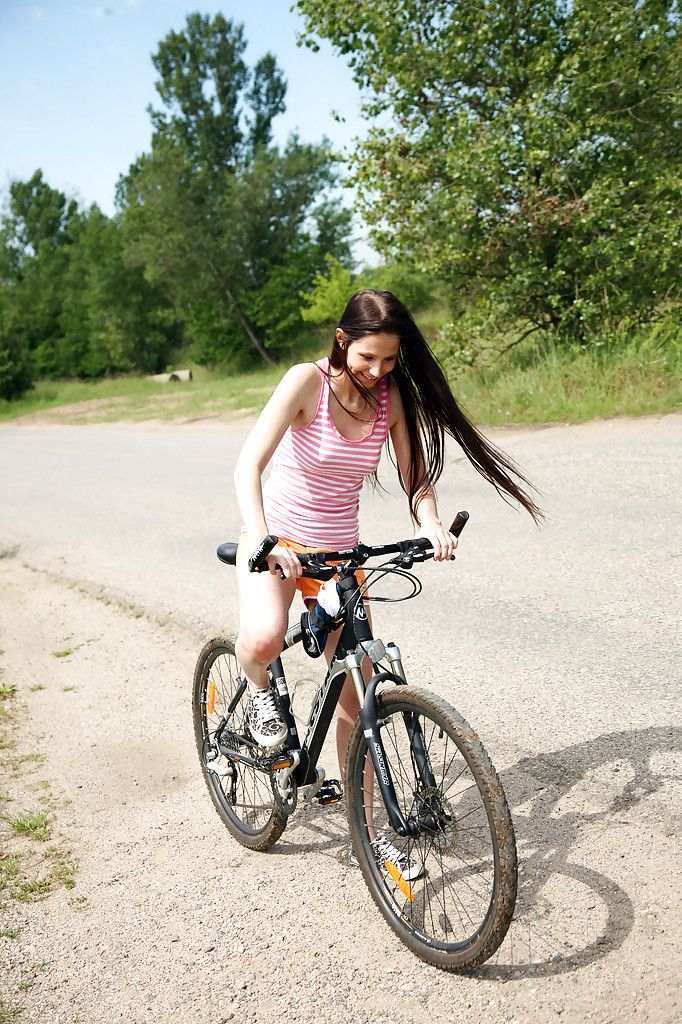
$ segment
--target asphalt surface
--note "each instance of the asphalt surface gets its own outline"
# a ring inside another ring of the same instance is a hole
[[[375,605],[377,634],[401,642],[410,675],[441,688],[484,731],[501,731],[506,742],[529,752],[615,730],[644,728],[676,714],[680,668],[674,650],[680,586],[673,573],[679,556],[680,416],[491,433],[540,491],[548,523],[538,531],[525,512],[509,508],[462,458],[450,458],[438,494],[443,519],[466,507],[471,514],[455,564],[426,566],[419,572],[425,589],[417,600],[393,606]],[[240,520],[231,474],[247,425],[147,428],[133,426],[0,428],[0,544],[17,546],[30,565],[85,582],[204,634],[237,629],[234,574],[215,559],[216,544],[238,536]],[[412,535],[405,497],[399,492],[391,464],[383,464],[379,477],[390,493],[364,494],[361,538],[371,544]]]

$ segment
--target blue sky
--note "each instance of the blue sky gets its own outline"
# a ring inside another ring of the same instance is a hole
[[[150,55],[170,29],[181,29],[189,11],[223,15],[244,24],[247,43],[246,61],[251,66],[265,51],[273,51],[288,80],[287,111],[274,122],[275,140],[281,143],[294,130],[306,141],[318,141],[325,133],[339,150],[348,150],[362,130],[359,92],[344,61],[324,43],[317,54],[296,45],[296,33],[303,27],[299,16],[289,11],[290,0],[229,0],[225,3],[186,3],[181,0],[104,0],[100,3],[74,0],[0,0],[0,188],[4,193],[10,178],[26,179],[40,166],[49,185],[75,195],[84,203],[96,202],[107,213],[112,214],[115,182],[139,153],[149,148],[150,124],[146,106],[157,101]],[[346,119],[341,125],[332,118],[333,109]]]

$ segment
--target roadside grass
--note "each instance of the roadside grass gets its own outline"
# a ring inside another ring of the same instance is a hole
[[[0,420],[14,419],[27,414],[46,413],[58,407],[68,406],[66,422],[79,423],[181,419],[247,415],[260,411],[286,368],[285,364],[232,375],[225,367],[210,371],[202,367],[192,366],[193,381],[160,384],[138,376],[121,376],[94,382],[84,381],[39,381],[24,397],[11,402],[0,399]]]
[[[12,831],[17,834],[24,835],[34,840],[42,842],[52,837],[52,830],[48,822],[47,814],[43,812],[26,812],[17,816],[9,821],[9,826]]]
[[[682,328],[673,315],[648,325],[619,327],[586,347],[561,345],[550,335],[533,335],[501,355],[497,352],[514,338],[512,329],[505,335],[487,338],[470,366],[460,360],[438,337],[448,315],[444,304],[435,303],[416,318],[443,363],[457,398],[475,421],[484,425],[531,424],[546,422],[581,422],[592,418],[625,415],[664,414],[679,407],[681,398],[682,358]],[[289,364],[283,363],[245,373],[231,373],[225,366],[211,371],[193,365],[194,380],[187,383],[157,384],[140,377],[126,376],[94,382],[76,381],[40,381],[29,394],[14,402],[0,401],[0,420],[44,412],[47,421],[78,424],[123,421],[205,419],[257,414],[262,408]],[[296,359],[316,358],[327,353],[326,332],[320,331],[315,349],[309,346]],[[55,653],[56,658],[72,652]]]
[[[498,359],[489,359],[450,375],[457,397],[477,422],[493,425],[516,423],[581,422],[598,417],[633,416],[656,413],[663,414],[679,409],[682,401],[682,329],[668,321],[659,325],[620,331],[591,347],[561,347],[546,338],[532,339]]]
[[[13,1024],[13,1022],[19,1021],[24,1011],[20,1008],[15,1006],[13,1007],[9,1005],[0,997],[0,1024]]]
[[[15,685],[4,684],[2,690],[5,714],[0,719],[0,776],[3,780],[3,789],[0,795],[0,938],[14,939],[20,932],[9,917],[13,905],[42,899],[59,886],[74,888],[77,863],[70,852],[55,834],[57,814],[64,801],[59,802],[52,794],[49,781],[35,776],[44,758],[37,752],[22,753],[17,749],[16,730],[25,709],[17,705]]]

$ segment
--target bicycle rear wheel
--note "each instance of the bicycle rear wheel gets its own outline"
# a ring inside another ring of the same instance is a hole
[[[286,827],[287,817],[276,804],[268,775],[242,763],[237,764],[220,755],[219,739],[224,748],[240,750],[239,736],[245,733],[247,697],[246,689],[239,693],[242,686],[232,639],[216,638],[207,643],[199,655],[193,681],[193,713],[195,740],[204,778],[215,808],[232,836],[249,849],[264,851],[275,843]],[[222,777],[207,767],[214,758],[217,764],[230,767],[232,774]]]
[[[483,746],[471,727],[444,700],[425,691],[401,686],[378,695],[379,718],[385,723],[381,733],[387,762],[404,819],[418,826],[419,835],[406,840],[392,830],[375,776],[361,724],[357,723],[351,736],[346,763],[347,813],[354,849],[365,880],[376,905],[401,940],[421,959],[444,970],[468,970],[486,961],[500,945],[512,920],[517,888],[517,856],[512,821],[502,786]],[[410,861],[409,882],[392,861],[378,862],[371,844],[377,835],[385,837]],[[427,769],[433,777],[425,784],[424,758],[419,757],[419,730],[426,753]]]

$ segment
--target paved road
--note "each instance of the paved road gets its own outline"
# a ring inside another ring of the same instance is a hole
[[[401,643],[411,681],[432,686],[453,702],[478,729],[501,772],[512,805],[522,859],[521,891],[515,931],[503,947],[503,980],[523,980],[523,1008],[533,1007],[536,978],[556,975],[557,987],[543,990],[543,999],[556,998],[559,1015],[578,976],[596,1020],[611,1021],[604,998],[617,987],[620,1007],[637,1004],[639,1022],[676,1020],[672,992],[680,987],[666,966],[679,957],[679,844],[682,731],[679,704],[680,663],[676,646],[679,591],[674,572],[679,556],[679,493],[682,416],[499,432],[492,437],[518,461],[541,491],[549,522],[542,530],[503,503],[453,449],[439,493],[443,514],[467,507],[472,514],[454,566],[424,566],[422,597],[406,604],[376,606],[377,633]],[[205,636],[236,629],[233,575],[213,557],[216,543],[237,535],[240,518],[232,488],[232,468],[247,426],[0,427],[0,554],[18,549],[18,559],[56,581],[76,581],[94,593],[104,592],[190,629],[198,648]],[[380,474],[390,493],[365,495],[363,539],[371,542],[409,535],[405,498],[399,496],[390,464]],[[37,617],[55,606],[45,587],[35,600]],[[185,695],[175,709],[177,730],[185,726]],[[175,646],[190,664],[185,629]],[[521,1020],[548,1021],[546,1005]],[[315,669],[300,660],[295,667],[310,675]],[[182,768],[194,780],[193,759]]]
[[[516,749],[528,752],[617,730],[641,728],[672,718],[677,697],[674,646],[679,593],[673,571],[679,551],[679,469],[682,416],[659,419],[627,420],[536,430],[502,431],[492,436],[520,463],[541,492],[549,523],[538,531],[527,516],[506,506],[453,450],[439,493],[443,515],[468,507],[472,514],[454,566],[427,566],[422,573],[424,593],[418,600],[393,607],[377,606],[378,633],[403,639],[408,668],[447,691],[488,737],[491,729]],[[0,427],[0,544],[21,546],[21,557],[32,565],[92,584],[205,633],[236,628],[233,573],[214,559],[215,543],[237,536],[240,522],[231,475],[246,425],[151,428],[134,426]],[[411,535],[405,500],[399,495],[391,465],[385,464],[380,475],[391,494],[365,494],[362,538],[370,542]]]

